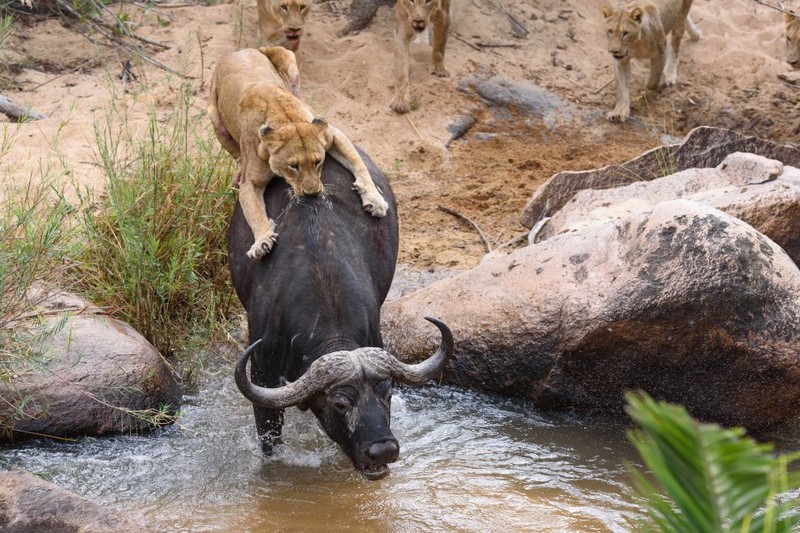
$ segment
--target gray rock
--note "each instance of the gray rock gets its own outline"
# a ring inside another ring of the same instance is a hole
[[[70,492],[24,471],[0,471],[0,531],[7,533],[128,533],[144,529],[111,511],[106,507]]]
[[[800,170],[791,166],[784,166],[781,162],[756,155],[736,152],[725,158],[717,168],[690,169],[651,181],[642,181],[624,186],[601,190],[591,189],[580,191],[552,216],[539,235],[539,241],[550,237],[611,219],[619,219],[658,203],[680,198],[695,201],[721,210],[746,222],[781,246],[796,263],[800,264],[800,198]]]
[[[529,229],[544,216],[549,216],[566,204],[578,191],[589,189],[602,189],[627,185],[637,181],[648,181],[691,168],[715,168],[730,154],[737,152],[753,153],[796,167],[800,167],[800,148],[778,144],[752,136],[747,136],[722,128],[700,127],[690,131],[683,143],[655,148],[628,162],[599,169],[579,172],[562,172],[554,175],[537,190],[523,210],[519,221]]]
[[[384,340],[388,349],[407,360],[419,360],[439,341],[421,319],[425,316],[439,317],[451,326],[457,347],[444,375],[446,382],[527,398],[542,406],[620,409],[626,389],[643,389],[658,398],[683,404],[698,418],[725,424],[738,424],[757,431],[796,416],[800,390],[800,300],[800,271],[780,247],[745,223],[715,209],[694,202],[680,200],[660,203],[643,211],[564,234],[486,262],[477,267],[385,304],[382,310]]]
[[[38,307],[32,314],[31,320],[41,317],[46,319],[42,330],[55,332],[40,343],[41,356],[18,369],[10,383],[0,381],[0,418],[0,442],[16,441],[31,437],[46,436],[68,437],[133,432],[149,429],[151,425],[134,414],[141,411],[154,411],[164,408],[169,412],[175,412],[181,403],[181,392],[165,362],[155,348],[130,326],[113,318],[95,306],[67,293],[33,290],[31,299],[38,301]]]

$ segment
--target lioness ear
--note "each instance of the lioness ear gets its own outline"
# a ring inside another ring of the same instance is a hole
[[[612,8],[611,7],[607,5],[603,5],[602,7],[602,11],[603,15],[605,18],[609,18],[613,16],[614,12]]]
[[[259,129],[259,138],[261,141],[265,141],[273,131],[274,131],[272,127],[265,123]]]
[[[317,127],[318,132],[323,138],[327,138],[328,124],[324,117],[318,116],[313,119],[311,123]]]
[[[637,22],[641,22],[643,14],[643,11],[641,7],[637,6],[630,11],[630,16],[633,21]]]

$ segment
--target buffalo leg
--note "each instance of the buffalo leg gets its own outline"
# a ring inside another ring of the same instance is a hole
[[[271,455],[275,446],[281,444],[281,434],[284,421],[284,410],[281,409],[277,410],[269,409],[257,406],[254,406],[254,412],[257,431],[261,445],[262,451],[265,455]]]

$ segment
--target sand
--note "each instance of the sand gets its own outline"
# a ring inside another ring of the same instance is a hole
[[[445,63],[452,76],[443,79],[430,75],[430,47],[412,44],[411,88],[415,111],[401,117],[387,107],[393,96],[393,8],[381,7],[370,24],[358,34],[339,38],[336,32],[345,26],[347,3],[314,2],[298,57],[301,70],[301,97],[368,152],[389,177],[398,199],[402,223],[400,261],[424,269],[464,269],[478,264],[488,245],[494,247],[524,233],[517,216],[529,197],[552,173],[570,169],[588,169],[624,161],[661,142],[665,135],[681,136],[699,124],[725,127],[783,142],[797,141],[800,130],[800,89],[778,76],[799,77],[785,64],[780,13],[750,0],[696,0],[691,14],[705,36],[698,42],[683,41],[677,85],[657,94],[645,92],[646,64],[634,61],[632,81],[633,119],[624,125],[608,124],[603,115],[615,103],[611,60],[606,48],[600,1],[464,0],[448,43]],[[20,89],[2,93],[47,115],[49,119],[21,125],[0,122],[0,174],[6,183],[40,179],[45,174],[98,190],[104,186],[94,130],[113,106],[126,113],[133,136],[145,134],[149,109],[163,117],[172,107],[181,84],[189,82],[193,89],[192,113],[198,128],[209,128],[205,112],[211,74],[218,58],[241,47],[258,45],[255,0],[195,6],[171,0],[145,10],[114,4],[112,10],[125,9],[138,35],[167,44],[170,49],[150,53],[154,59],[193,79],[185,79],[147,64],[134,64],[135,81],[125,83],[118,78],[130,53],[98,45],[62,26],[58,19],[32,16],[16,21],[15,34],[3,55],[7,60],[24,61],[27,68],[4,75]],[[491,106],[474,93],[475,80],[492,81],[508,87],[537,87],[558,98],[556,107]],[[447,147],[451,135],[447,127],[466,114],[475,118],[475,125]],[[500,5],[528,30],[527,38],[516,38]],[[458,212],[483,230],[485,242],[471,223],[440,208]]]

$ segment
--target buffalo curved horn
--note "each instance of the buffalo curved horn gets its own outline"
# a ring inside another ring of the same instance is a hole
[[[235,381],[241,393],[254,404],[271,409],[283,409],[299,404],[342,378],[342,362],[349,357],[347,352],[334,352],[314,361],[306,373],[294,382],[289,382],[283,386],[274,388],[264,387],[253,384],[247,376],[246,369],[248,359],[257,346],[262,342],[260,338],[247,348],[237,361],[235,372]]]
[[[426,320],[434,324],[440,331],[442,338],[440,345],[436,352],[426,360],[416,364],[406,364],[401,362],[392,356],[388,360],[391,370],[392,377],[402,382],[418,385],[432,379],[444,369],[446,363],[453,351],[453,339],[452,334],[448,326],[443,322],[437,319],[430,317],[425,317]]]

